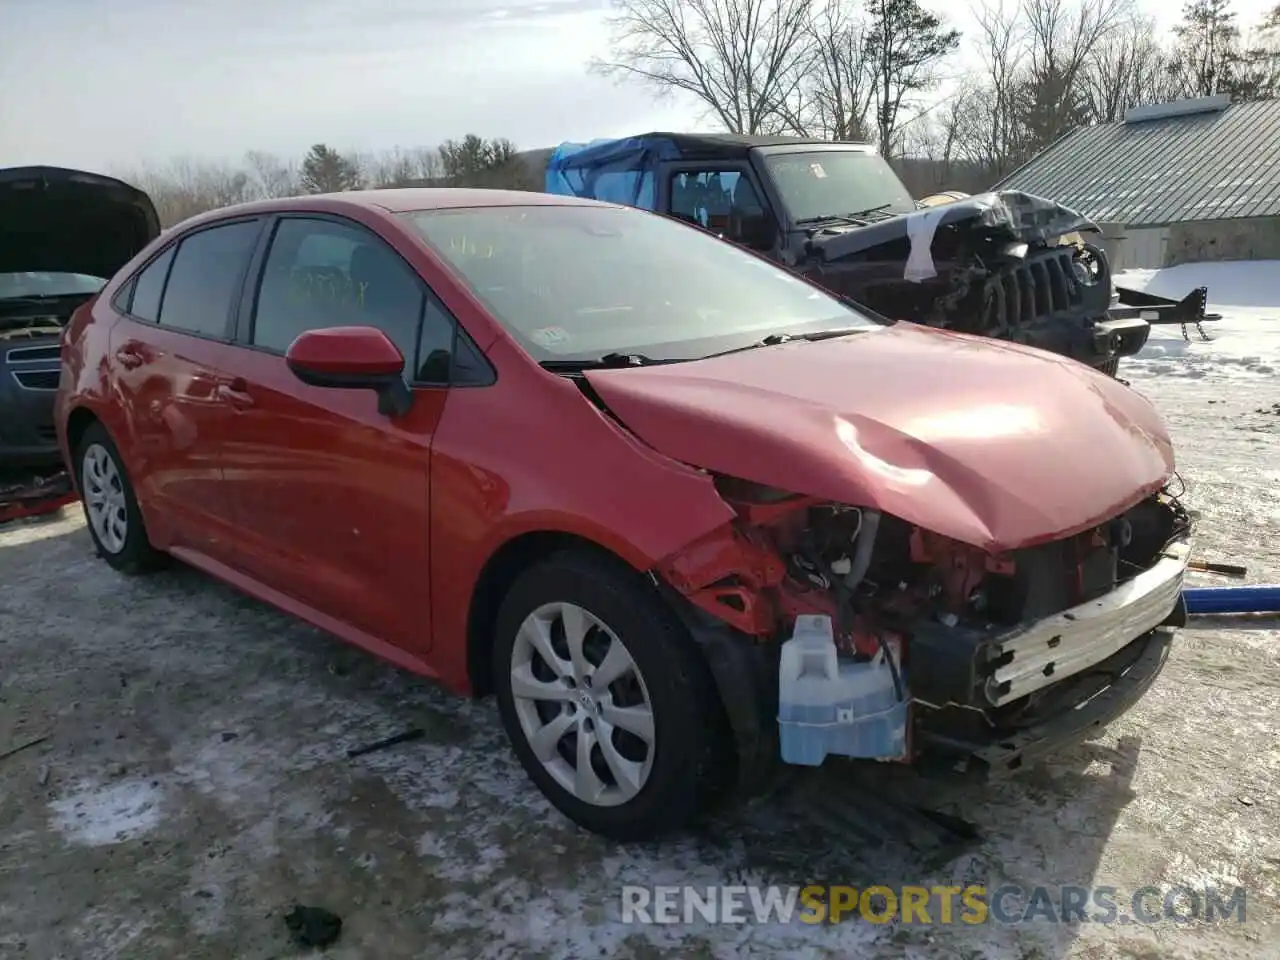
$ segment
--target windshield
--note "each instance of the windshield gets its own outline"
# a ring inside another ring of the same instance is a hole
[[[891,167],[878,153],[851,150],[841,151],[820,151],[764,155],[763,162],[792,221],[813,220],[823,217],[838,217],[866,211],[881,211],[886,215],[905,213],[915,210],[915,202]]]
[[[78,295],[90,295],[98,292],[105,285],[106,280],[82,274],[50,272],[25,272],[21,273],[0,273],[0,299],[31,297],[56,297]]]
[[[566,205],[452,209],[404,214],[422,237],[465,281],[491,312],[537,361],[593,361],[610,354],[637,354],[655,360],[691,359],[746,346],[772,334],[803,335],[833,328],[875,328],[878,324],[800,278],[700,229],[657,215],[629,208]]]

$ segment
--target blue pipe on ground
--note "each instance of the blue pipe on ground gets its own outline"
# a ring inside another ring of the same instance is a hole
[[[1244,586],[1204,587],[1184,588],[1183,594],[1188,614],[1249,613],[1280,613],[1280,585],[1252,585]]]

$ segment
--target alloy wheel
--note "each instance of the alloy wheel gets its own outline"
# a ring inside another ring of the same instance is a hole
[[[93,443],[85,449],[82,462],[83,496],[90,524],[102,548],[112,554],[118,554],[124,549],[128,533],[128,507],[121,474],[111,453],[101,444]]]
[[[619,806],[633,799],[643,789],[652,769],[655,743],[653,707],[638,665],[617,634],[589,611],[572,603],[548,603],[534,610],[520,625],[512,651],[510,684],[516,713],[522,732],[538,760],[559,785],[583,803],[601,807]]]

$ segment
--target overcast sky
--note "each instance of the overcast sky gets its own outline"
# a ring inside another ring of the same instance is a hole
[[[314,141],[363,152],[433,144],[470,132],[511,138],[523,148],[659,129],[709,128],[694,103],[655,101],[649,90],[590,75],[584,66],[591,55],[607,52],[606,0],[4,0],[0,0],[0,166],[42,163],[105,170],[178,157],[235,159],[251,148],[297,157]],[[1138,0],[1168,28],[1178,16],[1177,0]],[[1274,0],[1236,0],[1242,21],[1251,22]],[[954,24],[964,30],[969,18],[948,2]]]

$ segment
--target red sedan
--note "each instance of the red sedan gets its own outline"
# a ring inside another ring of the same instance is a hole
[[[629,208],[536,194],[457,190],[393,190],[269,201],[208,213],[158,237],[76,313],[64,332],[56,423],[98,553],[118,571],[140,572],[171,556],[460,693],[495,694],[515,752],[556,807],[587,828],[621,839],[652,836],[688,823],[716,797],[753,791],[779,761],[779,652],[799,614],[828,619],[841,664],[867,664],[891,651],[897,697],[911,718],[897,758],[1003,771],[1078,740],[1131,705],[1160,673],[1179,606],[1191,521],[1167,488],[1174,466],[1168,435],[1150,403],[1124,385],[1051,353],[874,318],[765,260],[679,222]],[[887,758],[846,744],[835,753]]]

